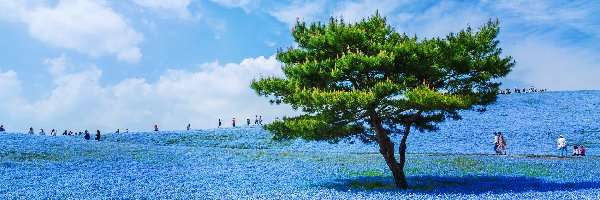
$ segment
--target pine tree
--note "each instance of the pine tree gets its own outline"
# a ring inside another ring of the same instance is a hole
[[[393,175],[397,188],[408,189],[404,171],[407,139],[411,130],[415,128],[420,131],[437,131],[436,124],[447,119],[460,119],[459,110],[485,110],[485,106],[495,102],[500,84],[494,81],[507,75],[515,64],[511,56],[501,56],[502,49],[498,47],[499,22],[490,20],[476,31],[469,27],[457,33],[450,33],[444,38],[421,39],[397,33],[378,12],[370,17],[353,24],[331,17],[328,23],[316,22],[308,23],[297,21],[292,30],[292,36],[299,46],[278,50],[277,59],[283,63],[282,67],[285,77],[268,77],[253,81],[251,87],[258,95],[268,97],[271,102],[289,104],[305,113],[299,116],[287,117],[264,127],[273,133],[275,140],[302,138],[308,140],[323,140],[336,142],[344,138],[355,137],[378,144],[380,152]],[[390,134],[400,134],[402,138],[398,146],[398,160],[395,151],[395,142],[390,139]]]

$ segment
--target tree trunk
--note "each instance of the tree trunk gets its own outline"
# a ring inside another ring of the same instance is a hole
[[[377,113],[373,112],[371,117],[373,126],[374,126],[380,149],[380,152],[384,158],[385,161],[391,171],[395,181],[396,186],[401,189],[408,189],[408,186],[403,169],[400,165],[395,158],[395,151],[394,144],[387,135],[384,130],[380,119]]]
[[[421,115],[422,111],[418,111],[410,120],[411,121],[407,122],[406,121],[405,128],[399,147],[399,160],[400,158],[399,165],[398,163],[400,169],[402,178],[406,184],[405,178],[404,169],[406,157],[406,151],[407,147],[406,143],[408,136],[410,132],[410,128],[413,122],[415,122],[420,115]]]

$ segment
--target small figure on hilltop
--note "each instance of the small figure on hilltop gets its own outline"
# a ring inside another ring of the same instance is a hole
[[[42,130],[38,133],[41,135],[45,135],[45,133],[43,129],[39,129]]]
[[[56,136],[56,131],[57,130],[53,129],[52,128],[50,136],[51,135],[52,136]]]
[[[248,117],[246,121],[247,122],[247,126],[250,126],[251,121]]]
[[[90,140],[91,137],[88,131],[86,129],[84,132],[84,139],[86,140]]]
[[[258,125],[258,117],[259,116],[255,115],[255,125]]]
[[[5,129],[3,125],[0,125],[0,132],[5,132]]]
[[[562,136],[564,135],[560,135],[558,139],[557,140],[558,149],[560,152],[560,156],[567,156],[566,143],[566,139]]]
[[[259,116],[259,125],[262,125],[262,116]]]
[[[500,155],[506,155],[506,151],[505,147],[507,144],[506,140],[503,136],[501,132],[498,132],[498,150]]]
[[[34,134],[33,128],[31,126],[28,133],[30,134]]]
[[[580,143],[579,148],[580,154],[581,156],[585,156],[585,149],[584,148]]]
[[[65,129],[62,135],[68,135],[68,131],[66,130]]]
[[[156,123],[154,126],[154,131],[159,131],[158,126]]]
[[[222,123],[221,119],[218,119],[218,127],[219,129],[222,125]]]
[[[232,127],[235,127],[236,121],[236,120],[234,117],[232,120]]]
[[[120,129],[117,129],[115,133],[120,133]]]
[[[125,133],[129,133],[128,129],[125,129]]]
[[[96,135],[95,140],[100,141],[101,135],[100,136],[100,132],[101,131],[97,130],[96,134],[95,137]]]
[[[191,127],[191,124],[188,123],[187,127],[187,131],[189,131]]]

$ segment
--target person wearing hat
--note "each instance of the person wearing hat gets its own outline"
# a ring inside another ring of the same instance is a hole
[[[562,136],[564,135],[560,135],[557,141],[558,149],[560,151],[560,155],[563,156],[567,156],[566,141],[566,139]]]

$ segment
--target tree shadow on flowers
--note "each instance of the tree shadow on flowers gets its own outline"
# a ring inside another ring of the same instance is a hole
[[[415,193],[442,194],[471,194],[494,193],[503,193],[507,191],[518,192],[537,191],[537,192],[560,191],[600,188],[600,182],[596,181],[592,182],[565,182],[563,183],[549,182],[542,179],[525,177],[486,176],[472,176],[454,177],[432,176],[410,176],[407,180],[411,189],[404,192]],[[393,178],[389,177],[378,177],[357,177],[349,179],[340,179],[321,185],[325,187],[342,191],[353,191],[357,192],[366,191],[400,191],[395,186]]]

